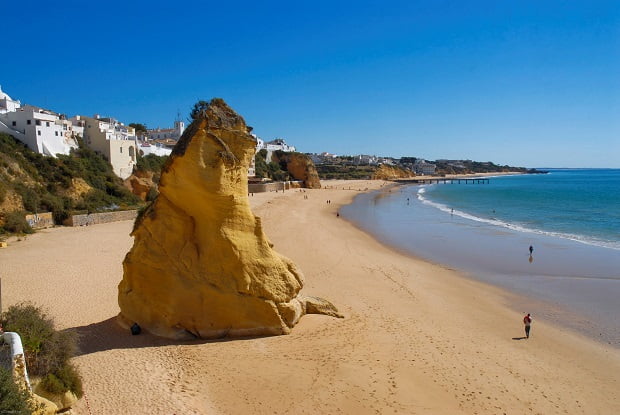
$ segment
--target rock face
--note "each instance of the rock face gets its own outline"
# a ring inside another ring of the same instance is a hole
[[[372,177],[373,180],[386,180],[402,178],[406,178],[415,176],[415,174],[408,170],[393,166],[389,166],[382,164],[376,170]]]
[[[303,314],[309,311],[338,316],[337,310],[329,303],[324,304],[315,298],[298,296],[303,284],[303,275],[294,263],[274,251],[263,232],[260,219],[252,214],[247,196],[247,172],[256,144],[242,118],[220,99],[214,99],[191,124],[180,139],[162,172],[158,197],[137,220],[133,231],[134,245],[123,262],[124,276],[119,285],[118,297],[121,321],[127,325],[137,323],[144,329],[157,335],[172,338],[213,338],[230,336],[287,334]]]
[[[140,197],[143,201],[147,200],[147,197],[152,188],[157,188],[157,186],[153,180],[153,172],[148,172],[134,171],[134,173],[126,179],[124,181],[125,186],[134,194]]]
[[[318,173],[313,162],[307,155],[299,153],[284,153],[276,160],[277,162],[284,161],[286,164],[288,171],[294,179],[303,181],[304,187],[312,189],[320,189],[321,185]]]

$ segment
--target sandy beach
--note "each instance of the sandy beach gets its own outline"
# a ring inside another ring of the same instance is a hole
[[[318,315],[305,315],[290,335],[213,341],[175,342],[145,334],[135,337],[117,325],[117,286],[122,278],[122,260],[134,241],[129,235],[133,221],[77,228],[57,228],[42,231],[0,249],[0,272],[3,309],[22,301],[30,301],[45,307],[61,329],[76,330],[81,337],[79,355],[73,359],[83,376],[85,395],[72,411],[76,414],[522,414],[620,414],[620,352],[575,333],[536,319],[536,312],[523,308],[535,315],[530,339],[523,339],[522,315],[506,306],[521,301],[517,296],[462,276],[456,271],[401,254],[383,245],[336,214],[340,205],[349,203],[358,192],[383,186],[381,181],[323,181],[325,189],[256,194],[249,198],[255,214],[262,218],[265,231],[277,251],[291,258],[305,274],[306,282],[303,292],[331,300],[345,316],[344,320]]]

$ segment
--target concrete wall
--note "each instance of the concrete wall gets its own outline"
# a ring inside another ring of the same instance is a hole
[[[43,213],[40,213],[32,215],[25,215],[26,221],[30,224],[31,228],[36,229],[42,229],[47,228],[55,226],[54,225],[53,217],[51,212],[47,212]]]
[[[302,187],[303,182],[299,181],[289,181],[285,182],[281,182],[259,183],[248,183],[248,193],[257,193],[273,191],[288,190],[292,188],[298,188]]]
[[[97,224],[128,220],[134,220],[137,215],[137,210],[129,210],[127,211],[123,211],[99,213],[76,215],[69,217],[63,224],[66,226],[85,226]]]

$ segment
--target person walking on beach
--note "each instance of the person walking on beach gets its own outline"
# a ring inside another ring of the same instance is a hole
[[[529,339],[529,335],[531,326],[532,319],[530,313],[528,313],[523,319],[524,327],[525,325],[525,330],[526,338]]]
[[[529,249],[530,257],[533,253],[533,246],[531,245],[530,244]]]

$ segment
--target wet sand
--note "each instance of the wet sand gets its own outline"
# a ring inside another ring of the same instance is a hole
[[[340,205],[350,202],[359,189],[378,187],[382,182],[325,182],[329,189],[257,194],[249,199],[275,249],[293,260],[306,275],[305,293],[330,299],[345,315],[344,320],[314,315],[305,316],[289,336],[285,336],[179,343],[146,335],[132,336],[116,324],[116,288],[122,277],[122,259],[131,246],[131,221],[80,228],[59,228],[41,232],[0,251],[3,308],[26,299],[46,307],[61,329],[77,330],[82,337],[80,355],[73,359],[83,375],[86,397],[76,405],[75,414],[234,414],[239,413],[278,414],[331,413],[502,414],[603,414],[620,413],[620,352],[574,333],[534,319],[531,339],[523,340],[522,315],[507,307],[519,297],[464,277],[452,270],[407,256],[383,245],[336,214]]]
[[[381,241],[403,252],[419,256],[427,260],[459,269],[470,277],[519,294],[525,298],[520,298],[511,305],[517,311],[533,311],[537,317],[571,328],[620,349],[620,322],[617,318],[620,313],[620,254],[615,249],[587,244],[554,236],[514,230],[464,218],[417,201],[418,186],[400,186],[386,191],[360,195],[355,202],[342,208],[343,216],[374,235]],[[535,248],[532,256],[528,253],[528,248],[532,244]]]

